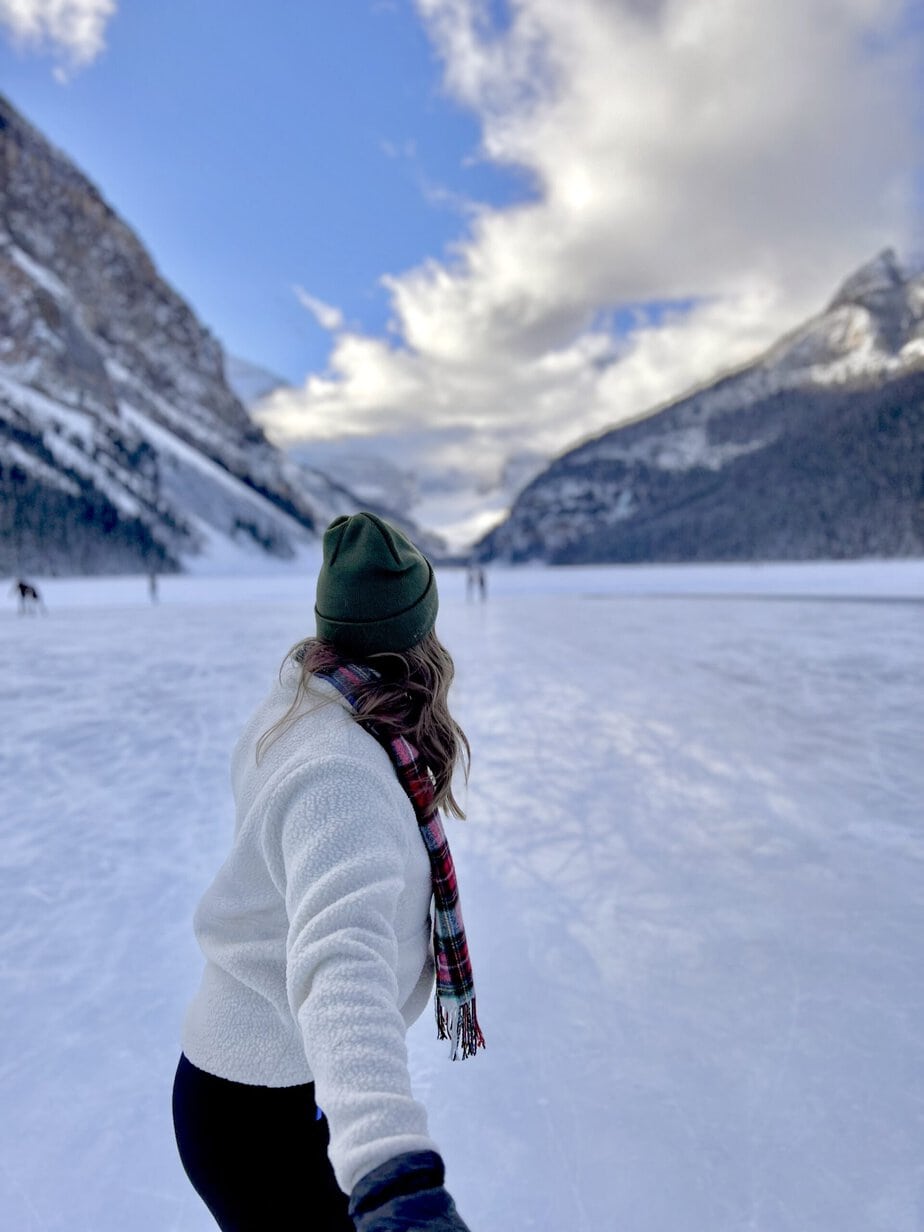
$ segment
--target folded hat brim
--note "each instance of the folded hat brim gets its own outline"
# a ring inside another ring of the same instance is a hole
[[[401,652],[417,644],[434,627],[438,609],[438,595],[434,572],[428,561],[429,573],[427,587],[421,595],[407,608],[385,617],[353,620],[324,614],[315,606],[317,636],[359,656],[390,651]]]

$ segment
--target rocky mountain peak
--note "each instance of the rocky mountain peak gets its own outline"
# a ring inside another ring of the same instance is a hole
[[[878,344],[886,354],[895,355],[917,332],[922,320],[922,298],[917,289],[917,281],[900,263],[893,248],[886,248],[848,277],[839,289],[828,308],[830,314],[840,309],[859,308],[869,313],[875,328]]]
[[[859,309],[869,314],[871,325],[883,355],[896,357],[909,342],[920,339],[924,325],[924,302],[922,279],[903,267],[893,249],[887,247],[859,268],[840,287],[828,309],[829,314]]]
[[[870,308],[883,297],[901,293],[909,279],[901,265],[893,248],[887,247],[851,274],[841,285],[829,305],[829,310],[848,304],[859,304]]]

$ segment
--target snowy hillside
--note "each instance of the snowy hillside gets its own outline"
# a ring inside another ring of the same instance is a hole
[[[825,311],[785,337],[754,363],[695,391],[651,415],[586,442],[560,457],[520,493],[507,521],[486,537],[479,550],[487,557],[568,562],[601,560],[774,559],[924,554],[924,513],[920,478],[924,468],[924,275],[904,272],[892,252],[887,250],[847,279]]]
[[[919,1149],[924,1137],[924,996],[920,974],[924,911],[924,623],[924,562],[852,563],[839,566],[489,570],[489,602],[466,604],[462,574],[442,570],[440,631],[457,659],[456,707],[475,751],[466,823],[450,823],[488,1048],[475,1060],[452,1065],[426,1013],[409,1036],[413,1079],[447,1160],[449,1184],[474,1232],[920,1232],[924,1211]],[[11,599],[0,613],[3,808],[0,812],[0,1226],[22,1232],[205,1232],[214,1226],[180,1170],[172,1138],[169,1101],[183,1011],[201,970],[191,925],[193,907],[226,851],[232,824],[227,760],[242,723],[310,618],[312,577],[163,581],[160,606],[147,606],[143,579],[50,581],[48,618],[18,619]],[[549,658],[568,645],[568,674],[548,671]]]
[[[164,570],[218,552],[227,563],[269,556],[288,560],[312,541],[333,514],[359,508],[358,500],[314,470],[299,466],[269,444],[227,382],[221,345],[198,321],[187,303],[161,278],[141,242],[65,155],[55,149],[0,95],[0,570],[108,572],[145,568]]]

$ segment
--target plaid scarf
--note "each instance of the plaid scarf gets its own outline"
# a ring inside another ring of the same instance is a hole
[[[413,806],[422,838],[430,859],[434,901],[433,941],[436,972],[436,990],[435,1007],[439,1038],[451,1040],[451,1059],[456,1060],[460,1049],[464,1060],[486,1044],[477,1020],[473,977],[459,900],[455,868],[438,809],[434,807],[433,781],[428,769],[420,762],[417,750],[407,739],[378,731],[373,723],[363,720],[363,725],[388,753],[400,782]],[[332,684],[356,711],[357,688],[378,677],[378,672],[364,665],[350,664],[316,675]]]

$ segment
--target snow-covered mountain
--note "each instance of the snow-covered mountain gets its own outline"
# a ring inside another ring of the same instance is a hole
[[[891,250],[885,250],[847,279],[824,311],[787,335],[755,361],[630,424],[606,432],[559,457],[520,494],[506,520],[479,543],[483,558],[563,562],[832,558],[924,555],[924,274],[904,271]]]
[[[163,280],[141,242],[79,170],[0,96],[0,571],[86,573],[186,567],[217,559],[232,567],[269,556],[286,559],[313,542],[332,516],[362,507],[359,498],[311,467],[297,463],[269,443],[229,384],[222,348],[176,291]]]

